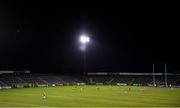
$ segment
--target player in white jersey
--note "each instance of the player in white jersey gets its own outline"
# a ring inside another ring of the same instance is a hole
[[[48,98],[47,97],[46,93],[44,91],[43,98],[44,99]]]

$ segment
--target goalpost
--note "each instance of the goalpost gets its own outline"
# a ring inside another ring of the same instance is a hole
[[[153,86],[156,86],[155,81],[155,68],[153,63]]]
[[[167,82],[167,67],[165,62],[165,86],[168,87]]]
[[[165,65],[164,76],[164,81],[165,87],[168,87],[167,79],[168,81],[167,76],[167,64],[165,62],[164,67]],[[156,86],[155,80],[156,82],[155,75],[156,75],[155,72],[155,66],[153,62],[153,76],[152,74],[153,78],[153,86]]]

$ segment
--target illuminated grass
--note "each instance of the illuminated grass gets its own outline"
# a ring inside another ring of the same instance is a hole
[[[4,106],[12,107],[10,106],[18,107],[25,106],[34,107],[38,107],[42,106],[47,107],[57,107],[61,106],[66,107],[72,106],[76,107],[81,106],[92,107],[90,106],[97,107],[131,107],[135,106],[152,107],[154,106],[159,107],[163,106],[170,107],[180,107],[180,89],[176,88],[172,89],[168,88],[161,88],[145,87],[123,86],[99,86],[99,92],[96,88],[96,86],[62,86],[60,87],[54,87],[32,88],[22,88],[18,89],[0,90],[0,107],[6,107]],[[43,100],[42,96],[45,91],[47,94],[47,98]],[[83,91],[81,93],[80,88],[83,88]],[[130,92],[129,88],[131,88]],[[142,91],[144,88],[144,92]]]

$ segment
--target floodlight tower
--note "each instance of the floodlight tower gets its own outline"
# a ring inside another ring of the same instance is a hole
[[[84,75],[86,75],[87,74],[86,69],[86,53],[87,45],[90,41],[90,37],[89,37],[85,35],[81,35],[80,38],[80,42],[82,46],[82,50],[84,53]]]

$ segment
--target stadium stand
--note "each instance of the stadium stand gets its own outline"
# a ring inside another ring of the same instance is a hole
[[[17,74],[13,73],[10,73],[6,74],[0,74],[0,87],[6,86],[15,87],[27,87],[46,86],[50,86],[69,85],[76,85],[84,83],[87,84],[108,84],[116,85],[119,83],[123,83],[129,85],[145,85],[145,86],[153,84],[152,75],[110,75],[91,75],[84,77],[86,76],[67,76],[63,75],[45,74],[37,74],[23,73]],[[168,76],[168,85],[176,86],[180,86],[180,76]],[[156,76],[156,82],[155,82],[157,86],[160,86],[165,84],[164,81],[164,77],[163,75],[160,75]]]

